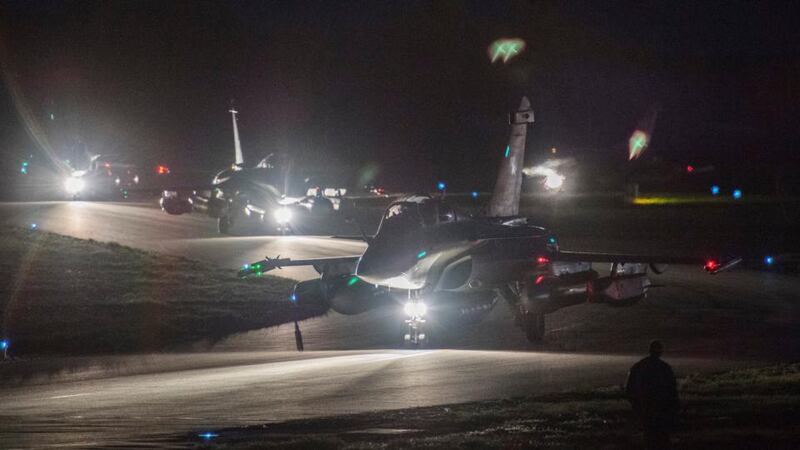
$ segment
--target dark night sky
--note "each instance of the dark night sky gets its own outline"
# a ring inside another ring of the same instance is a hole
[[[800,34],[796,22],[800,14],[798,2],[444,2],[379,1],[365,2],[147,2],[51,2],[2,1],[3,70],[19,84],[24,100],[60,155],[85,147],[92,152],[115,152],[182,165],[215,168],[232,162],[232,141],[227,103],[234,98],[240,113],[240,129],[246,158],[257,159],[268,153],[286,151],[299,160],[356,167],[377,163],[382,181],[395,186],[413,181],[422,186],[443,177],[457,188],[487,187],[506,138],[505,115],[523,93],[530,95],[538,119],[528,146],[533,156],[552,146],[573,150],[577,156],[604,157],[612,163],[625,164],[627,139],[638,120],[657,104],[660,108],[653,145],[646,155],[681,162],[773,163],[787,159],[798,160],[800,96]],[[7,88],[0,93],[0,149],[9,159],[34,148]],[[529,43],[524,54],[507,65],[490,63],[485,48],[501,36],[519,36]]]

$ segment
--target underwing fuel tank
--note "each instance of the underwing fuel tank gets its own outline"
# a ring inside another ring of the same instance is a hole
[[[613,304],[623,304],[636,301],[645,297],[651,284],[647,274],[648,264],[629,263],[627,264],[615,264],[613,268],[610,276],[598,278],[589,282],[587,288],[588,301],[592,302],[607,302]]]
[[[168,214],[173,215],[179,215],[192,212],[193,206],[191,199],[184,197],[173,191],[164,191],[159,201],[161,209]]]
[[[353,315],[362,313],[374,308],[386,305],[393,301],[387,290],[366,283],[355,276],[344,275],[303,281],[296,284],[291,298],[298,306],[316,308],[331,309],[338,313],[346,315]]]

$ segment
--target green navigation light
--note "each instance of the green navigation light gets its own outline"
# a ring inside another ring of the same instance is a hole
[[[497,40],[496,40],[489,46],[488,51],[489,56],[492,63],[502,59],[503,63],[507,63],[511,59],[521,53],[525,49],[526,45],[524,40],[517,38],[502,38]]]

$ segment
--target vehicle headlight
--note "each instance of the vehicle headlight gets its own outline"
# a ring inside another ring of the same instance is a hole
[[[83,179],[74,177],[69,177],[65,182],[65,189],[68,193],[73,195],[78,193],[84,189],[85,183]]]
[[[404,307],[404,311],[408,316],[413,317],[421,317],[425,315],[427,311],[427,308],[425,304],[421,302],[407,302]]]
[[[274,217],[277,223],[282,225],[287,224],[291,221],[292,217],[292,213],[290,209],[286,207],[280,207],[274,211]]]

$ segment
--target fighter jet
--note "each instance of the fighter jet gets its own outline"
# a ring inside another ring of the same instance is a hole
[[[332,214],[335,210],[333,202],[319,188],[314,194],[299,198],[288,198],[275,187],[284,184],[284,174],[273,162],[273,155],[268,156],[252,167],[245,167],[239,135],[237,121],[238,110],[229,109],[232,117],[235,158],[234,164],[216,174],[209,184],[171,186],[161,192],[160,205],[163,211],[172,215],[179,215],[199,210],[218,220],[218,231],[222,234],[230,234],[236,225],[246,222],[260,226],[260,230],[269,233],[291,233],[297,231],[296,222],[306,216],[326,217]]]
[[[498,178],[486,214],[474,216],[460,214],[443,199],[418,194],[393,202],[386,209],[376,235],[367,239],[368,246],[362,255],[304,260],[269,258],[243,266],[239,276],[258,275],[280,267],[309,265],[315,268],[321,278],[297,283],[290,298],[296,305],[325,306],[343,314],[358,314],[371,309],[401,304],[406,315],[404,342],[413,348],[427,342],[426,317],[434,313],[439,319],[459,316],[471,322],[480,321],[500,301],[506,302],[515,313],[517,323],[530,341],[539,342],[545,336],[545,315],[563,307],[588,300],[628,305],[645,296],[649,287],[648,270],[657,274],[665,268],[664,264],[696,264],[711,273],[727,270],[740,261],[732,260],[723,263],[690,257],[683,258],[636,255],[569,252],[560,248],[556,237],[551,231],[531,223],[519,213],[526,135],[535,118],[528,98],[523,98],[518,110],[509,116],[510,132],[508,146],[502,154]],[[602,277],[593,267],[592,263],[610,263],[610,272]],[[302,336],[296,327],[298,349],[302,349]]]

